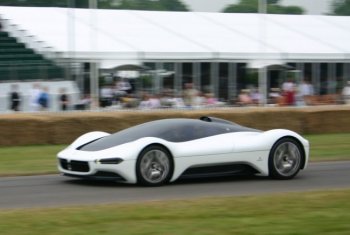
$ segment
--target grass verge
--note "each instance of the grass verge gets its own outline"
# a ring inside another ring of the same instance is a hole
[[[310,144],[310,161],[321,161],[344,160],[350,160],[350,132],[345,134],[332,134],[310,135],[304,137],[309,140]]]
[[[56,154],[66,146],[62,145],[45,145],[43,146],[28,146],[6,147],[0,147],[0,176],[23,175],[29,175],[42,174],[57,173],[56,164]],[[320,161],[343,160],[350,160],[350,133],[348,134],[338,134],[316,135],[311,135],[305,136],[310,142],[311,147],[310,158],[311,161]]]
[[[27,175],[48,174],[57,172],[56,161],[56,154],[66,146],[60,145],[39,145],[37,146],[27,146],[5,147],[0,147],[0,176]]]
[[[339,190],[335,191],[300,193],[293,193],[273,195],[201,199],[181,201],[153,202],[134,204],[117,204],[41,209],[6,210],[0,212],[0,228],[1,234],[6,235],[68,234],[82,234],[86,235],[95,234],[150,234],[154,235],[161,234],[189,234],[193,235],[200,234],[232,234],[251,235],[256,234],[263,235],[294,234],[303,235],[318,234],[347,235],[350,231],[350,190]]]

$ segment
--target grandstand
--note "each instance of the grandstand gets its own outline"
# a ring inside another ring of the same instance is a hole
[[[32,49],[27,47],[25,43],[18,42],[18,40],[14,37],[10,36],[8,32],[0,31],[0,81],[22,81],[43,79],[47,80],[56,79],[64,79],[64,69],[56,65],[50,60],[45,58],[40,54],[36,52]]]
[[[56,81],[65,79],[65,69],[57,65],[51,60],[45,57],[40,53],[29,47],[24,42],[19,42],[17,38],[4,31],[0,31],[0,86],[1,90],[0,97],[0,111],[2,112],[8,109],[8,95],[10,91],[10,86],[15,83],[19,85],[22,100],[21,105],[21,110],[28,111],[30,110],[29,97],[30,99],[30,90],[35,81],[41,81],[42,85],[50,89],[50,96],[51,102],[49,110],[54,111],[59,109],[57,100],[59,95],[58,91],[62,87],[66,88],[71,98],[72,102],[77,103],[79,98],[78,90],[73,82],[69,81]]]

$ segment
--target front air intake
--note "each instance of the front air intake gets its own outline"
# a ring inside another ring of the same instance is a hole
[[[64,169],[69,171],[84,172],[89,172],[90,169],[89,166],[88,162],[82,161],[77,161],[73,160],[69,161],[66,159],[59,159],[60,166]]]

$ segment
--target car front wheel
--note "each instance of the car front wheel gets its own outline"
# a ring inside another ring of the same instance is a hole
[[[162,146],[155,145],[151,146],[145,148],[141,153],[138,158],[136,166],[136,172],[139,185],[140,184],[148,186],[158,186],[167,183],[172,175],[173,169],[173,164],[171,156],[169,152]]]
[[[277,179],[290,179],[294,177],[300,170],[303,159],[304,159],[301,145],[295,140],[292,138],[282,138],[274,144],[271,150],[269,157],[269,171],[270,177]]]

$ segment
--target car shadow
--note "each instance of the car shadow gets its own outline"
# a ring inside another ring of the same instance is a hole
[[[249,181],[264,180],[269,179],[268,177],[264,177],[252,175],[231,175],[229,176],[202,177],[184,178],[181,178],[171,184],[177,185],[182,184],[203,184],[212,183],[231,182],[236,182]]]
[[[210,184],[230,182],[254,181],[272,180],[268,177],[266,177],[251,175],[231,175],[229,176],[202,177],[184,178],[180,178],[173,182],[163,185],[163,187],[172,186],[184,185],[197,184]],[[128,184],[120,182],[101,180],[84,179],[74,178],[69,178],[64,180],[65,183],[72,185],[86,186],[93,187],[107,187],[130,188],[153,188],[155,187],[144,186],[136,184]]]
[[[66,179],[64,182],[71,185],[87,186],[92,187],[111,187],[130,188],[135,187],[135,185],[112,181],[100,180],[83,179],[75,178],[77,179],[74,178],[70,179]]]
[[[174,182],[170,183],[172,185],[176,185],[197,184],[219,183],[232,182],[232,183],[236,182],[255,181],[296,181],[304,179],[306,176],[302,174],[299,174],[292,179],[288,180],[284,180],[274,179],[268,176],[260,176],[248,174],[246,175],[241,175],[220,176],[214,177],[210,177],[192,178],[186,179],[180,178]]]

